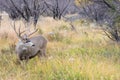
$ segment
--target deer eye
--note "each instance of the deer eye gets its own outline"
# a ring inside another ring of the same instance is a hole
[[[30,40],[26,40],[26,43],[31,42]]]

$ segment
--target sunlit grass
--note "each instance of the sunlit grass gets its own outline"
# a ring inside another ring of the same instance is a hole
[[[100,28],[90,27],[90,25],[83,25],[83,23],[78,21],[74,23],[75,27],[76,27],[77,33],[73,31],[72,32],[69,24],[64,22],[65,21],[56,21],[52,19],[48,18],[47,19],[43,19],[38,23],[37,27],[39,27],[45,37],[50,37],[48,41],[47,52],[47,58],[44,58],[40,59],[36,57],[32,59],[26,64],[23,62],[20,64],[14,51],[14,46],[17,42],[17,38],[15,34],[10,27],[11,32],[8,32],[8,31],[6,26],[3,32],[3,28],[0,29],[0,31],[2,31],[0,35],[0,80],[119,80],[120,78],[120,46],[117,44],[111,41],[105,36],[103,32]],[[6,39],[4,32],[7,32],[9,33],[8,37]],[[53,35],[49,34],[50,32],[54,33]],[[6,25],[4,22],[3,25]],[[81,28],[80,24],[81,25],[83,26]]]

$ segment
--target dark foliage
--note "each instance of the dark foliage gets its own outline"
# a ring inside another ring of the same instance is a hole
[[[36,26],[39,16],[45,11],[45,7],[44,6],[43,1],[37,0],[28,0],[30,1],[26,0],[4,0],[6,1],[1,1],[1,6],[2,10],[6,11],[9,15],[11,19],[15,20],[16,19],[20,19],[21,18],[28,22],[29,22],[32,17],[33,19],[35,27]]]
[[[117,42],[119,42],[120,40],[120,27],[119,29],[120,23],[119,25],[120,19],[120,1],[118,0],[90,0],[90,1],[86,3],[84,2],[79,4],[83,6],[78,7],[78,9],[80,9],[79,11],[79,15],[84,15],[85,18],[90,19],[90,20],[95,22],[101,25],[105,25],[105,24],[109,27],[105,29],[104,27],[104,30],[105,32],[108,37],[113,40]]]
[[[72,5],[74,2],[74,0],[44,0],[44,2],[47,7],[51,13],[54,19],[61,19],[62,15],[63,17],[67,12],[68,7],[70,10],[70,6],[74,6]]]

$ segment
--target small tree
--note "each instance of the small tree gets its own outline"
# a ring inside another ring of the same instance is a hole
[[[100,2],[101,1],[97,2],[99,1],[94,1],[99,4],[103,4],[107,7],[108,11],[107,9],[108,13],[107,16],[109,16],[105,19],[106,23],[104,23],[108,25],[108,29],[106,30],[105,31],[106,35],[112,40],[118,42],[120,42],[120,23],[119,25],[120,21],[120,1],[118,0],[103,0]]]
[[[42,0],[28,0],[30,1],[26,0],[5,0],[5,2],[1,5],[3,6],[5,11],[9,14],[10,18],[14,20],[17,19],[22,19],[20,18],[24,19],[28,24],[30,21],[32,17],[33,19],[32,20],[34,24],[35,27],[40,16],[41,15],[42,15],[45,10],[45,8]]]
[[[77,8],[82,9],[80,13],[79,11],[80,16],[81,14],[88,18],[89,19],[96,22],[97,23],[101,25],[105,25],[105,24],[109,27],[103,30],[110,39],[115,41],[118,42],[120,41],[120,29],[119,25],[120,27],[119,21],[120,23],[120,1],[118,0],[90,0],[88,1],[83,1],[82,3],[78,3],[80,4],[80,7]]]
[[[61,19],[62,15],[63,17],[65,13],[66,15],[66,11],[68,7],[69,7],[73,0],[44,0],[45,5],[46,5],[49,10],[49,11],[53,12],[50,14],[52,14],[54,19]]]

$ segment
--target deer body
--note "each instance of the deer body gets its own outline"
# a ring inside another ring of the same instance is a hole
[[[17,43],[16,48],[16,52],[20,60],[27,60],[32,58],[38,55],[39,57],[42,56],[46,56],[46,52],[47,40],[46,38],[40,35],[38,36],[33,37],[29,38],[26,38],[25,41],[21,40]]]
[[[27,61],[32,58],[38,55],[39,57],[44,56],[46,56],[46,49],[47,43],[47,39],[41,35],[32,37],[30,37],[31,35],[38,31],[38,29],[34,29],[34,31],[32,32],[28,31],[31,33],[27,34],[24,32],[27,30],[21,31],[21,29],[20,31],[21,27],[18,28],[18,30],[16,30],[15,21],[13,26],[12,26],[14,31],[15,31],[16,34],[19,40],[17,44],[16,45],[16,46],[15,50],[20,60],[26,60]]]

